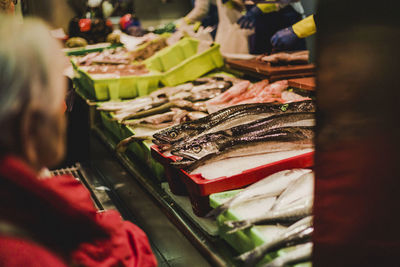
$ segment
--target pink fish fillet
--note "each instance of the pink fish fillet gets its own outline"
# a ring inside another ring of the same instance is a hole
[[[226,91],[218,96],[214,98],[207,101],[206,103],[207,107],[209,105],[215,105],[229,102],[232,98],[236,98],[235,97],[240,95],[245,92],[250,85],[251,83],[248,81],[243,81],[236,84]]]
[[[253,86],[249,87],[245,93],[234,98],[229,102],[230,105],[234,105],[246,99],[249,99],[255,97],[259,92],[263,90],[263,88],[269,84],[269,82],[268,80],[264,80],[254,84]]]
[[[283,93],[282,91],[282,96],[281,96],[285,103],[292,102],[308,100],[312,99],[311,98],[305,97],[302,96],[293,92],[288,91],[284,91]]]
[[[281,80],[283,81],[278,81],[274,83],[271,84],[264,89],[264,92],[268,92],[271,95],[275,96],[280,97],[282,92],[286,89],[287,89],[288,85],[288,81],[286,80]]]

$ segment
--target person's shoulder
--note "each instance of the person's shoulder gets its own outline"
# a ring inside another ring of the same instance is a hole
[[[0,236],[0,266],[5,267],[15,267],[19,266],[32,267],[40,267],[38,266],[47,267],[66,267],[67,265],[57,256],[45,248],[41,246],[30,241],[18,238],[12,237]]]

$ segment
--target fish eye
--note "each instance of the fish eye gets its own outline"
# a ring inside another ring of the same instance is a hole
[[[195,153],[198,153],[203,149],[199,146],[194,146],[192,149]]]
[[[176,138],[178,136],[177,132],[173,131],[169,134],[171,138]]]

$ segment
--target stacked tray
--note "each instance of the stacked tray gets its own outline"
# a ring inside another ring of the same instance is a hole
[[[206,179],[199,174],[189,174],[183,170],[174,168],[170,166],[170,162],[178,160],[176,156],[167,157],[161,153],[156,145],[151,147],[153,156],[157,161],[161,163],[165,170],[166,180],[168,181],[171,191],[176,194],[182,195],[187,194],[189,195],[194,213],[199,216],[205,216],[211,209],[209,202],[209,197],[211,194],[240,188],[254,183],[264,178],[269,175],[286,169],[301,168],[305,168],[313,166],[313,162],[314,152],[307,153],[281,160],[244,171],[242,173],[228,177],[221,177],[214,179]]]
[[[230,235],[226,233],[229,229],[224,224],[225,221],[234,220],[241,220],[243,219],[238,211],[234,207],[217,217],[217,224],[219,228],[219,235],[228,243],[240,254],[244,253],[255,248],[256,247],[268,242],[272,239],[271,229],[274,230],[274,226],[254,226],[248,229],[239,231]],[[210,195],[210,207],[215,208],[222,204],[230,198],[234,196],[242,190],[233,190],[231,191],[223,192]],[[289,248],[285,248],[278,251],[267,254],[256,266],[261,266],[276,257],[281,256],[291,249],[290,246]],[[294,264],[294,267],[312,267],[311,263]],[[276,227],[276,231],[280,227]]]
[[[196,79],[209,72],[224,65],[224,61],[220,52],[218,44],[214,44],[208,49],[201,53],[197,54],[199,44],[198,40],[191,38],[184,38],[177,43],[171,46],[165,48],[143,62],[150,71],[148,74],[137,76],[125,76],[117,78],[96,78],[89,74],[81,68],[75,65],[74,67],[83,89],[93,98],[100,101],[120,99],[127,99],[136,97],[146,95],[159,88],[161,81],[164,85],[173,86]]]
[[[154,160],[152,156],[150,146],[153,144],[149,141],[142,142],[137,142],[133,143],[128,146],[127,150],[134,154],[140,161],[146,165],[156,178],[160,181],[164,181],[164,167],[158,162]],[[105,129],[109,131],[118,141],[122,140],[130,136],[134,135],[134,130],[128,126],[121,124],[116,120],[115,120],[110,112],[100,111],[101,121]]]

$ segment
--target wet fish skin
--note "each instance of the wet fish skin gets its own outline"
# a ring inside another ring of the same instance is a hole
[[[268,253],[288,246],[292,246],[301,243],[310,239],[313,232],[313,216],[308,216],[295,223],[289,227],[281,234],[272,241],[259,246],[252,250],[242,254],[236,258],[241,261],[244,262],[245,266],[253,266],[257,263]]]
[[[279,197],[274,204],[272,208],[274,210],[278,210],[283,207],[289,205],[293,202],[309,196],[313,197],[314,185],[314,173],[310,172],[305,174],[295,181],[292,182],[282,193]]]
[[[230,199],[226,202],[209,212],[206,217],[211,218],[215,218],[230,208],[239,204],[240,203],[253,199],[276,196],[282,193],[289,183],[295,180],[303,174],[312,171],[308,169],[292,169],[278,172],[267,177],[251,185]]]
[[[303,101],[301,102],[295,102],[282,105],[278,105],[269,103],[257,104],[246,104],[238,105],[226,108],[198,120],[181,124],[164,130],[159,132],[154,135],[157,144],[174,143],[183,142],[200,134],[206,131],[209,132],[216,128],[216,131],[223,129],[216,127],[228,121],[234,121],[241,120],[237,125],[249,122],[244,119],[248,118],[250,114],[267,114],[271,115],[279,113],[290,112],[297,112],[301,111],[306,112],[315,112],[315,106],[313,101]],[[233,124],[229,124],[227,128],[231,128]]]
[[[122,120],[123,121],[130,119],[136,119],[145,117],[166,112],[172,108],[192,109],[193,107],[193,103],[183,100],[175,100],[177,101],[172,101],[157,107],[147,110],[139,112],[125,116]]]
[[[210,134],[195,140],[191,143],[179,148],[179,150],[172,150],[171,153],[182,158],[194,161],[186,170],[191,171],[200,166],[205,164],[211,160],[220,160],[226,158],[266,153],[282,151],[305,149],[313,146],[312,142],[314,131],[313,127],[283,127],[260,132],[253,134],[243,135],[237,138],[223,134]]]
[[[288,252],[285,254],[262,266],[263,267],[279,267],[291,265],[299,263],[306,262],[310,260],[312,256],[313,245],[312,242],[310,242],[296,246],[295,250]]]
[[[268,211],[264,214],[254,218],[237,221],[226,221],[223,223],[232,229],[228,231],[227,230],[227,234],[231,234],[236,232],[240,230],[246,229],[256,224],[262,224],[282,222],[292,222],[303,218],[307,216],[311,215],[312,211],[313,203],[309,202],[305,204],[297,204],[288,206],[284,209],[278,210],[272,210]]]

